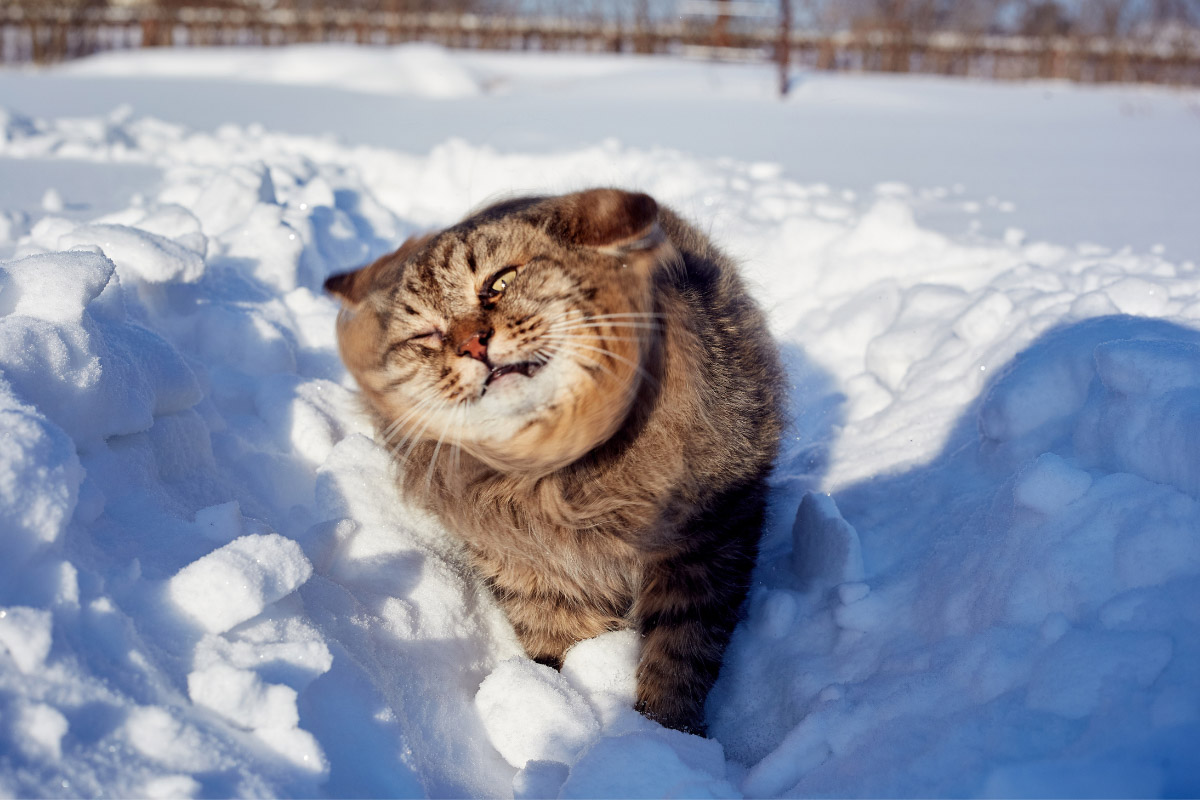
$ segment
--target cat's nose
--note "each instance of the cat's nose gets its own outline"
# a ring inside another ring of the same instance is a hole
[[[487,344],[491,331],[476,331],[462,339],[460,339],[457,345],[457,353],[460,355],[467,355],[478,360],[487,362]]]

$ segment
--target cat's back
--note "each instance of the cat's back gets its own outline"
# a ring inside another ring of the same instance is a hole
[[[674,335],[673,367],[690,370],[694,379],[689,389],[695,392],[711,435],[729,460],[742,461],[737,473],[763,473],[773,461],[784,422],[784,381],[777,348],[770,334],[765,316],[744,282],[738,264],[692,224],[667,207],[659,207],[659,224],[680,255],[680,264],[663,271],[660,286],[664,294],[679,297],[666,321],[685,330]]]

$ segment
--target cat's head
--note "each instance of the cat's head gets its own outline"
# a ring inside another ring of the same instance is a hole
[[[558,197],[514,199],[491,206],[444,231],[409,240],[399,250],[359,270],[329,278],[324,287],[343,301],[337,334],[342,358],[385,426],[384,436],[402,459],[415,441],[441,441],[447,448],[457,446],[501,471],[541,474],[569,464],[611,437],[625,418],[642,381],[650,379],[643,364],[661,328],[652,293],[655,269],[678,256],[658,225],[658,207],[650,196],[611,189],[597,189]]]

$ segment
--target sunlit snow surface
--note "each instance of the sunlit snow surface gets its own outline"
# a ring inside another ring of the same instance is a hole
[[[1200,794],[1200,275],[1195,252],[1116,250],[1012,230],[992,236],[970,226],[992,188],[883,183],[868,192],[794,181],[787,169],[732,150],[725,159],[605,140],[552,150],[503,151],[457,139],[414,153],[221,123],[214,106],[211,132],[160,121],[129,107],[105,116],[28,118],[18,107],[0,111],[0,174],[27,176],[0,193],[0,427],[0,796],[123,796],[1136,796]],[[522,190],[559,191],[601,183],[639,187],[696,220],[739,258],[773,325],[792,379],[792,423],[774,481],[772,513],[752,594],[709,705],[710,740],[664,730],[630,711],[637,637],[622,632],[579,644],[559,673],[524,659],[503,617],[462,566],[451,537],[395,498],[387,453],[374,440],[334,349],[335,305],[318,291],[325,275],[362,264],[421,228],[451,222],[482,201]],[[488,92],[442,51],[381,54],[380,68],[404,64],[406,80],[441,74],[426,94]],[[309,50],[241,62],[271,75],[324,56],[347,82],[370,72],[367,55]],[[562,81],[582,71],[618,96],[630,75],[615,62],[572,59]],[[1132,90],[1055,89],[1066,102],[1124,104]],[[177,75],[214,76],[214,60],[156,53]],[[1189,237],[1150,205],[1137,223],[1171,241]],[[1052,162],[997,166],[1051,182],[1058,167]],[[980,131],[997,121],[988,112],[992,87],[976,85]],[[1171,123],[1200,143],[1200,117],[1181,113]],[[506,62],[549,79],[553,58]],[[1196,106],[1194,93],[1156,95],[1163,108]],[[45,164],[46,187],[20,168]],[[1042,89],[1025,87],[1035,117]]]

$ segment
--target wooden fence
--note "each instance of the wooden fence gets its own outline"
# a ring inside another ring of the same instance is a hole
[[[775,61],[783,54],[781,28],[773,21],[730,29],[722,26],[718,42],[711,19],[661,21],[643,25],[613,21],[561,18],[370,12],[328,8],[312,10],[142,6],[69,8],[42,3],[0,3],[0,63],[51,63],[115,49],[178,46],[274,46],[297,43],[334,42],[387,45],[418,40],[456,48],[509,50],[653,53],[742,60]],[[900,31],[845,32],[829,34],[793,30],[787,37],[787,62],[812,69],[925,73],[999,79],[1063,79],[1087,82],[1143,82],[1200,86],[1200,40],[1193,31],[1170,42],[1056,37],[974,36],[955,33],[911,34]]]

